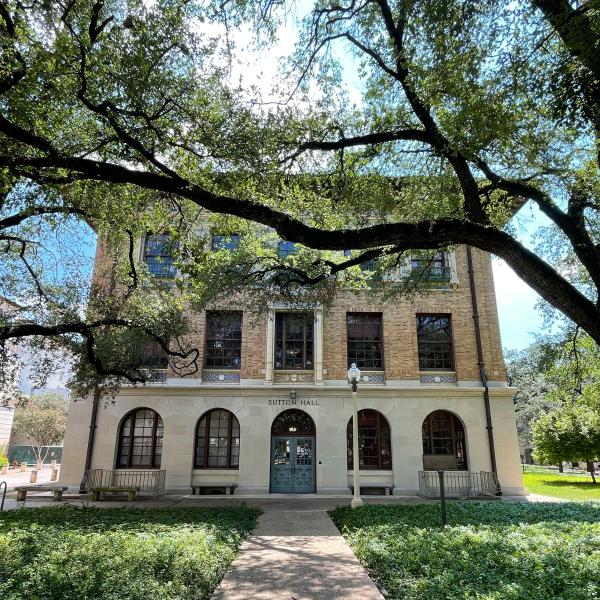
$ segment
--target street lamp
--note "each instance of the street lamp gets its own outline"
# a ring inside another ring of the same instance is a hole
[[[354,496],[351,502],[351,507],[356,508],[364,504],[360,496],[359,469],[359,445],[357,395],[357,384],[360,379],[361,373],[354,362],[353,363],[348,371],[348,379],[352,385],[353,407],[353,480]]]

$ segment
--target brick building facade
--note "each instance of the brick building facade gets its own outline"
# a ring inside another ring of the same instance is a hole
[[[436,287],[411,299],[380,302],[365,293],[338,292],[332,307],[311,306],[291,308],[274,301],[266,312],[258,316],[244,309],[243,303],[214,307],[196,316],[202,369],[191,377],[178,377],[170,370],[161,371],[161,381],[137,388],[123,387],[115,403],[99,407],[91,461],[92,468],[130,470],[159,469],[165,472],[167,491],[213,493],[234,489],[236,494],[297,493],[350,493],[352,483],[351,432],[352,400],[346,374],[350,362],[356,362],[363,373],[359,386],[359,446],[361,487],[402,495],[415,493],[419,485],[419,472],[436,469],[475,473],[495,471],[504,494],[523,494],[512,394],[506,384],[490,255],[475,249],[471,251],[481,354],[479,358],[467,248],[459,247],[431,272],[437,281]],[[93,400],[81,399],[71,405],[64,448],[61,481],[78,487],[83,474]],[[490,422],[493,429],[493,444],[488,435]],[[485,365],[483,383],[480,362]]]

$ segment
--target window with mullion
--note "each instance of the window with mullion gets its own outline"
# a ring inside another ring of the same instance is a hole
[[[173,263],[173,254],[178,246],[177,242],[172,240],[168,234],[147,234],[144,239],[144,246],[143,259],[146,264],[151,275],[158,277],[173,278],[178,271]]]
[[[453,414],[447,411],[439,410],[432,413],[427,416],[423,424],[422,430],[423,446],[423,453],[427,455],[456,456],[457,469],[466,469],[467,467],[464,428],[459,419]]]
[[[450,315],[416,315],[419,364],[419,370],[454,370],[454,363],[451,326],[451,320]]]
[[[360,369],[369,370],[383,370],[383,359],[382,318],[382,314],[358,313],[347,313],[347,349],[348,367],[354,362]]]
[[[168,356],[159,342],[153,339],[142,341],[139,350],[139,358],[138,365],[140,368],[151,369],[168,369]]]
[[[312,313],[291,313],[281,312],[276,314],[275,337],[275,369],[302,370],[310,370],[314,369],[313,358],[313,326],[314,318]]]
[[[231,412],[224,409],[213,409],[207,413],[199,420],[196,431],[195,468],[210,468],[237,469],[239,465],[240,431],[239,421]]]
[[[230,252],[234,252],[240,246],[241,240],[241,234],[233,234],[227,235],[213,234],[211,241],[211,249],[214,251],[226,250]]]
[[[242,313],[242,311],[207,311],[206,320],[205,368],[239,369],[241,362]]]
[[[121,426],[118,449],[117,468],[160,468],[162,451],[163,431],[163,423],[161,417],[153,409],[141,408],[132,412],[126,417]]]
[[[447,253],[437,253],[432,256],[427,258],[411,258],[411,272],[419,278],[429,280],[449,280],[451,275],[448,257]]]
[[[373,469],[388,470],[392,468],[391,457],[391,438],[389,424],[382,414],[374,410],[360,410],[358,414],[359,452],[359,469],[364,470]],[[347,459],[348,469],[353,470],[353,425],[351,417],[347,426]]]

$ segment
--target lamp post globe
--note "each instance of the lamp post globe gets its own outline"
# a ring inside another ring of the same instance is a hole
[[[352,385],[353,407],[353,488],[354,492],[351,504],[352,509],[362,506],[363,502],[360,496],[359,463],[358,418],[357,395],[357,385],[360,380],[361,373],[356,364],[352,363],[348,373],[348,379]]]
[[[354,389],[356,385],[360,380],[361,372],[359,368],[357,367],[356,363],[352,363],[350,368],[348,370],[348,379],[351,383]]]

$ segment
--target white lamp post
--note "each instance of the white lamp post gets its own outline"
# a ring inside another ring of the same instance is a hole
[[[354,496],[351,502],[351,507],[356,508],[364,504],[360,496],[359,467],[359,447],[358,418],[357,395],[357,384],[360,379],[361,373],[355,363],[353,363],[348,371],[348,379],[352,385],[353,407],[353,480]]]

